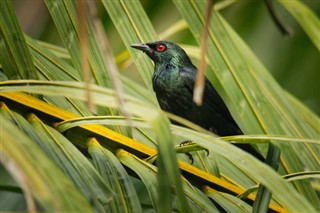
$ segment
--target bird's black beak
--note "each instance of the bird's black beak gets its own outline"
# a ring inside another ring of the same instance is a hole
[[[130,45],[131,47],[142,51],[148,53],[152,53],[153,50],[146,44],[144,43],[136,43],[138,44],[134,44]]]

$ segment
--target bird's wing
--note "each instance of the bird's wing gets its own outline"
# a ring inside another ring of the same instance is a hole
[[[209,106],[213,108],[218,112],[225,118],[229,121],[234,123],[237,125],[230,113],[230,112],[225,103],[221,97],[213,86],[207,78],[205,76],[205,85],[203,99],[204,104],[208,104]]]
[[[203,104],[206,105],[211,108],[217,113],[218,113],[225,119],[231,123],[241,131],[237,124],[233,118],[223,100],[216,90],[207,78],[205,76],[205,85],[203,97]],[[191,94],[193,94],[194,86],[196,75],[196,67],[192,67],[192,68],[185,67],[180,70],[181,75],[184,75],[183,79],[185,80],[185,86],[187,87]]]
[[[220,114],[222,119],[223,117],[227,123],[231,125],[233,129],[231,134],[243,134],[243,133],[233,118],[223,100],[221,97],[206,77],[205,80],[205,85],[203,99],[203,105],[206,105],[216,113]],[[182,79],[185,79],[184,84],[191,94],[192,96],[193,92],[196,73],[196,69],[197,68],[194,67],[190,68],[184,68],[180,70],[180,75],[184,75]],[[249,144],[234,144],[238,147],[250,153],[263,162],[264,162],[264,157],[253,147]]]

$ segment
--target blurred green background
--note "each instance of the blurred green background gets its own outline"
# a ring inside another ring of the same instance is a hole
[[[265,5],[263,1],[237,1],[221,11],[221,13],[247,43],[283,88],[292,94],[304,103],[318,115],[320,114],[320,56],[319,52],[311,42],[303,31],[287,11],[274,1],[274,6],[282,21],[292,29],[293,33],[293,37],[287,37],[283,36],[273,23]],[[62,46],[61,40],[56,30],[45,6],[43,2],[38,0],[28,1],[14,0],[13,2],[20,23],[25,33],[30,36],[37,39]],[[175,23],[181,19],[179,14],[171,1],[148,1],[141,1],[153,24],[159,35]],[[111,41],[112,52],[117,57],[126,49],[106,12],[102,8],[100,12],[109,42]],[[197,45],[190,32],[186,29],[166,39],[179,43]],[[135,67],[131,65],[119,69],[126,75],[143,84]],[[314,0],[302,1],[307,5],[319,16],[320,12],[320,1]]]

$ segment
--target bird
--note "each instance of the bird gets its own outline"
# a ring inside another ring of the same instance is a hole
[[[169,41],[154,41],[156,42],[144,43],[140,43],[132,44],[131,47],[144,52],[154,63],[154,71],[152,77],[152,86],[161,109],[168,112],[183,118],[219,136],[243,135],[242,131],[232,116],[225,103],[210,81],[205,77],[203,98],[203,102],[201,106],[199,106],[193,102],[193,90],[195,82],[197,70],[196,66],[194,66],[191,60],[184,50],[178,45]],[[238,147],[251,154],[263,162],[265,158],[253,147],[249,144],[234,144]]]

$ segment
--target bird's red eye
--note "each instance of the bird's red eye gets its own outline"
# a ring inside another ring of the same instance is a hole
[[[166,46],[163,44],[158,44],[160,45],[156,45],[158,46],[156,47],[158,52],[162,52],[166,50]]]

